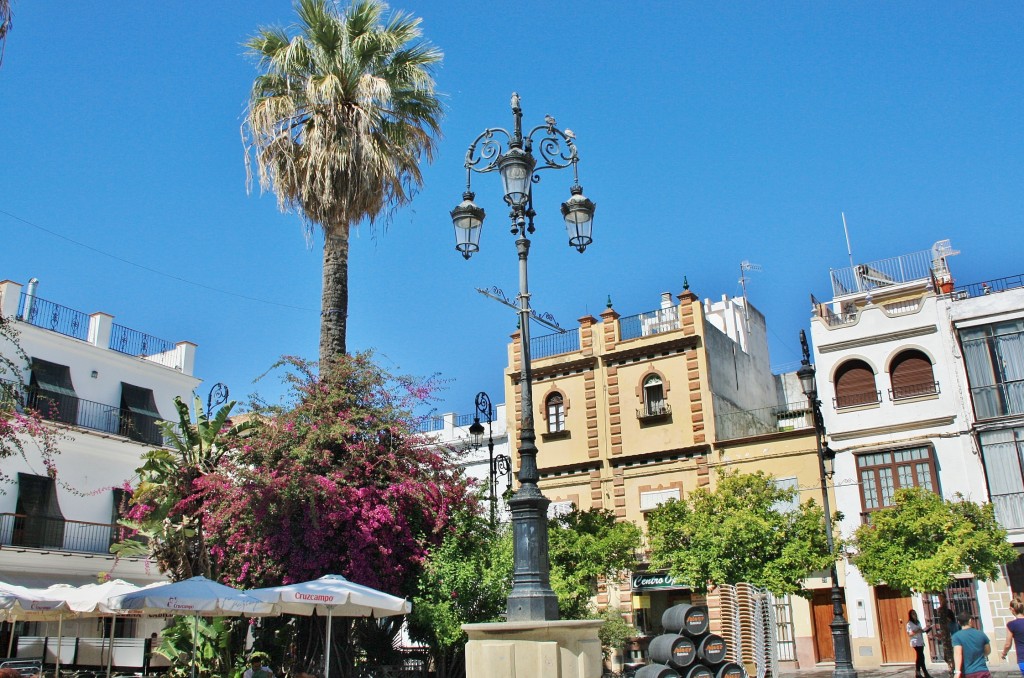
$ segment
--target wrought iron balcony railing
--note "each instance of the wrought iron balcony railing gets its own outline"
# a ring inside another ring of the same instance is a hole
[[[57,550],[85,553],[109,553],[110,545],[129,535],[128,528],[115,524],[78,521],[59,518],[11,513],[0,513],[0,545]]]
[[[940,394],[939,381],[923,383],[899,386],[888,389],[889,399],[894,401],[928,395]]]
[[[864,405],[876,404],[881,402],[881,392],[877,390],[872,392],[854,393],[837,396],[833,398],[833,402],[835,409],[840,409]]]
[[[0,380],[0,394],[5,399],[13,400],[18,408],[30,408],[38,412],[42,418],[86,429],[125,436],[133,441],[162,447],[168,444],[159,423],[161,419],[118,407],[44,390],[8,380]]]
[[[1005,291],[1024,287],[1024,273],[1011,276],[989,280],[957,287],[952,294],[952,300],[957,301],[980,296],[984,296]]]
[[[635,410],[638,420],[649,420],[670,416],[672,411],[671,407],[667,402],[661,401],[654,402],[645,404],[643,408]]]

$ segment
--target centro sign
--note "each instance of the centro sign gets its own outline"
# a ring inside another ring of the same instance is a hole
[[[666,588],[676,588],[682,586],[682,583],[675,581],[671,575],[666,573],[655,573],[653,574],[634,574],[632,577],[632,588],[635,590],[640,590]]]

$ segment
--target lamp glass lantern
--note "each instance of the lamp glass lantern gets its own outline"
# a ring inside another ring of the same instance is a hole
[[[822,456],[826,477],[831,479],[835,473],[835,464],[836,452],[827,445],[822,450]]]
[[[815,369],[809,362],[804,362],[797,372],[805,396],[813,401],[816,399],[817,393],[815,378]]]
[[[570,246],[575,247],[581,254],[592,242],[592,234],[593,220],[596,204],[582,194],[582,187],[576,184],[571,187],[571,196],[569,200],[561,204],[561,210],[567,229]]]
[[[485,214],[484,210],[474,203],[475,194],[468,190],[463,196],[463,201],[450,212],[455,229],[456,241],[456,249],[462,254],[465,259],[469,259],[471,255],[479,251],[479,242]]]
[[[531,181],[536,162],[532,154],[514,146],[499,157],[497,163],[503,186],[506,202],[514,208],[521,208],[529,201]]]
[[[471,444],[474,449],[479,449],[483,441],[483,435],[485,430],[478,417],[474,417],[474,422],[470,426],[468,430],[470,436]]]

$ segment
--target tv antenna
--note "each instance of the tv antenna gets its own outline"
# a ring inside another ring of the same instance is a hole
[[[747,328],[747,332],[750,333],[748,304],[746,282],[746,271],[762,272],[763,268],[760,265],[752,263],[747,260],[743,260],[740,265],[741,275],[739,281],[740,285],[741,283],[745,323]]]

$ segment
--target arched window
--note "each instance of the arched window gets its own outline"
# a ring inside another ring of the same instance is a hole
[[[650,375],[643,381],[644,410],[647,416],[654,416],[666,413],[666,403],[664,393],[663,381],[659,375]]]
[[[892,400],[914,397],[937,393],[937,384],[934,378],[932,363],[927,356],[921,350],[911,349],[900,353],[893,361],[890,370],[890,377],[892,388],[890,393]]]
[[[841,408],[880,402],[880,395],[876,388],[873,369],[863,360],[850,360],[839,367],[836,373],[835,382],[835,407]]]
[[[548,430],[549,433],[559,432],[565,430],[565,412],[563,396],[559,393],[555,392],[548,396],[545,402],[545,408],[547,416]]]

